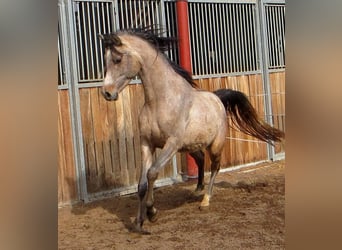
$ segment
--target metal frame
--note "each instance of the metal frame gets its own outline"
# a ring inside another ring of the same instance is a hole
[[[245,72],[259,71],[258,56],[259,58],[256,39],[257,26],[255,25],[256,20],[255,1],[189,1],[189,5],[190,19],[189,17],[192,49],[193,73],[196,78],[208,78],[214,76],[222,76],[231,75],[237,73],[245,74]],[[201,22],[201,27],[197,24]]]
[[[265,120],[273,127],[273,122],[272,115],[273,117],[272,106],[272,99],[270,87],[270,78],[269,80],[270,66],[269,57],[268,36],[269,34],[267,29],[266,10],[266,4],[274,3],[275,1],[265,0],[257,0],[256,4],[257,8],[256,7],[257,13],[257,24],[259,28],[258,31],[258,39],[260,58],[260,65],[262,73],[263,84],[264,90],[265,96],[264,94],[265,112]],[[267,144],[268,159],[274,160],[275,156],[275,151],[274,146]],[[279,5],[280,2],[281,1],[276,1]],[[285,1],[282,2],[285,3]]]

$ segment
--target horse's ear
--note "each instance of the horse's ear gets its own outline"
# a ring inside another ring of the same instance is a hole
[[[115,46],[121,46],[122,44],[121,39],[115,34],[111,34],[111,39],[113,42]]]
[[[98,34],[98,38],[101,40],[104,40],[104,36],[102,34]]]

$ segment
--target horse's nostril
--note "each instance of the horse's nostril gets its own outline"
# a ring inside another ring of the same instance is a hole
[[[118,96],[118,94],[119,93],[115,92],[113,94],[107,91],[102,91],[102,93],[104,97],[107,101],[117,100]]]
[[[111,99],[111,94],[109,92],[105,91],[104,93],[104,97],[107,99]]]

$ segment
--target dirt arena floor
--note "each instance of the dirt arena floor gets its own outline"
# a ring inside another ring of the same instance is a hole
[[[201,199],[203,195],[197,196],[193,193],[196,185],[196,179],[166,187],[158,188],[155,192],[155,205],[159,212],[157,222],[153,223],[146,221],[144,225],[145,230],[149,231],[151,235],[141,235],[131,231],[133,221],[135,217],[138,203],[136,195],[112,198],[94,202],[90,204],[59,208],[58,213],[58,249],[65,249],[165,249],[285,249],[285,162],[285,160],[263,164],[230,172],[220,173],[216,178],[213,196],[208,210],[202,211],[198,209]],[[206,176],[206,184],[209,176]]]

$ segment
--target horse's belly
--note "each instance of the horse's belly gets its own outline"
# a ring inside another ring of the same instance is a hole
[[[183,146],[179,151],[182,152],[193,152],[201,150],[207,146],[205,143],[193,143],[195,144],[191,144]]]

